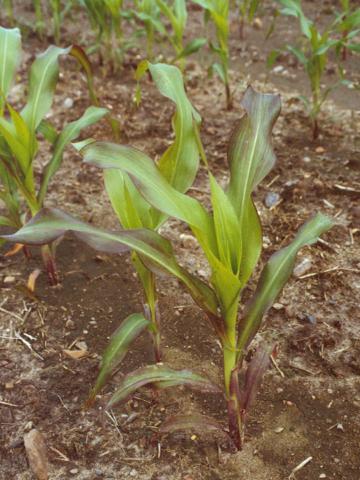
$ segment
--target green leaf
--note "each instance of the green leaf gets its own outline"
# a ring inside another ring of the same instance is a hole
[[[275,162],[275,156],[271,142],[271,134],[273,126],[280,112],[280,99],[279,95],[257,93],[249,86],[241,103],[246,112],[235,129],[229,144],[228,157],[230,165],[230,179],[228,194],[239,220],[241,236],[239,243],[242,247],[242,255],[240,269],[240,278],[243,285],[247,282],[256,264],[262,248],[261,225],[251,196],[255,188],[271,170]]]
[[[89,400],[92,401],[108,380],[125,357],[131,344],[138,336],[150,323],[142,314],[133,314],[126,318],[112,336],[108,345],[102,357],[99,374],[94,387],[92,390]]]
[[[263,317],[266,312],[271,306],[281,291],[292,273],[297,253],[303,246],[312,244],[316,242],[321,234],[330,229],[335,223],[328,217],[318,213],[301,227],[295,238],[291,244],[272,255],[263,270],[260,277],[257,288],[252,298],[247,306],[246,310],[239,324],[239,334],[238,347],[240,356],[244,348],[248,345],[260,326]]]
[[[182,74],[178,68],[174,66],[163,64],[149,64],[149,69],[152,77],[160,93],[175,103],[176,107],[176,112],[173,119],[173,123],[175,134],[175,140],[162,156],[158,163],[159,170],[172,187],[183,193],[187,191],[194,181],[198,169],[199,161],[199,152],[195,132],[196,124],[200,123],[200,117],[192,106],[186,94],[184,86]]]
[[[201,240],[204,245],[211,245],[216,252],[216,246],[214,242],[213,226],[211,218],[208,213],[198,201],[190,197],[179,192],[168,183],[153,161],[143,153],[135,148],[103,142],[95,142],[85,147],[82,151],[85,162],[96,165],[101,168],[117,168],[128,174],[134,182],[136,186],[147,201],[158,210],[166,214],[177,218],[187,223],[197,231]]]
[[[184,58],[189,56],[198,51],[207,43],[207,39],[205,38],[196,38],[189,42],[177,56],[176,59]]]
[[[2,236],[5,240],[16,243],[40,245],[50,243],[62,236],[68,231],[73,233],[79,238],[96,250],[108,253],[121,254],[131,249],[138,253],[149,268],[154,268],[154,264],[158,268],[179,278],[189,290],[194,299],[205,311],[212,312],[213,316],[217,314],[217,301],[215,293],[207,284],[194,277],[179,266],[173,254],[171,244],[157,233],[147,229],[127,230],[121,230],[117,232],[111,232],[97,228],[76,219],[57,209],[44,208],[15,234]]]
[[[14,225],[12,221],[7,217],[0,215],[0,225],[3,226],[14,226],[16,227],[16,225]]]
[[[15,74],[21,58],[21,36],[19,28],[10,29],[6,29],[0,26],[0,111],[1,111]]]
[[[61,164],[64,150],[67,145],[78,137],[83,129],[95,123],[108,113],[107,109],[95,107],[92,106],[88,108],[80,118],[68,124],[59,135],[54,146],[53,154],[51,159],[44,169],[43,177],[38,197],[39,204],[42,205],[46,194],[49,182],[59,168]]]
[[[187,370],[176,371],[165,365],[160,364],[142,367],[128,374],[121,380],[118,388],[108,403],[107,408],[111,408],[118,403],[125,401],[140,388],[147,385],[155,385],[159,388],[166,388],[176,386],[187,386],[191,388],[205,392],[218,393],[220,390],[218,386],[211,383],[210,381],[199,375]]]
[[[49,111],[51,107],[59,73],[59,56],[69,53],[70,48],[65,49],[51,46],[44,52],[38,55],[31,68],[29,83],[29,93],[26,105],[21,114],[28,126],[31,133],[33,134],[45,116]]]

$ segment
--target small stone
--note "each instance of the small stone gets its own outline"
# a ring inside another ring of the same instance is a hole
[[[312,265],[312,261],[309,257],[305,257],[299,261],[295,267],[293,271],[293,275],[298,278],[302,276],[307,272],[309,271]]]
[[[65,324],[65,327],[68,329],[73,329],[75,326],[75,324],[73,320],[69,319],[68,319]]]
[[[284,305],[280,303],[274,303],[273,308],[276,310],[280,310],[284,308]]]
[[[47,452],[46,447],[45,440],[42,434],[38,430],[34,429],[24,435],[24,444],[30,467],[35,476],[37,480],[48,480],[48,467]]]
[[[315,325],[317,322],[316,317],[314,315],[308,314],[307,313],[304,315],[304,319],[309,323],[313,325]]]
[[[5,389],[13,389],[14,387],[14,382],[10,381],[12,382],[6,382],[5,385]]]
[[[284,66],[280,65],[278,65],[273,68],[273,73],[278,74],[283,72],[284,68]]]
[[[99,476],[103,476],[103,473],[101,469],[96,468],[94,471],[96,476],[101,477]]]
[[[132,469],[129,473],[129,476],[134,477],[135,477],[139,474],[138,473],[136,469]]]
[[[73,99],[69,97],[68,97],[64,100],[63,104],[64,108],[69,109],[73,107],[74,103]]]
[[[308,156],[304,156],[302,160],[303,160],[304,163],[309,163],[311,162],[311,158]]]
[[[262,20],[258,17],[256,17],[253,21],[253,23],[252,24],[255,29],[260,30],[263,28],[263,24]]]
[[[274,429],[274,432],[278,434],[283,432],[284,431],[284,427],[278,427]]]
[[[180,237],[179,237],[183,247],[186,248],[195,248],[198,246],[197,243],[196,239],[192,235],[186,234],[180,234]]]
[[[70,474],[74,475],[78,473],[80,471],[76,468],[74,468],[70,470]]]
[[[14,276],[5,276],[4,281],[3,279],[3,283],[6,285],[9,285],[15,282],[15,280],[16,280]]]
[[[325,152],[325,148],[321,146],[317,147],[316,147],[315,151],[316,153],[321,154]]]
[[[319,476],[320,479],[325,478],[327,477],[325,473],[321,473]]]
[[[270,208],[278,204],[281,198],[279,194],[275,192],[271,192],[267,193],[265,198],[264,203],[267,208]]]

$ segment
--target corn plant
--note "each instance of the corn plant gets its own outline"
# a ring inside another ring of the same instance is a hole
[[[330,92],[341,84],[346,84],[346,82],[342,77],[342,69],[339,67],[339,80],[327,87],[322,84],[322,80],[328,60],[328,57],[331,50],[337,51],[344,43],[344,39],[337,38],[335,34],[335,27],[339,20],[330,23],[322,34],[316,24],[305,16],[301,6],[301,0],[278,0],[283,7],[280,11],[281,14],[288,15],[296,17],[299,21],[303,41],[300,46],[294,45],[287,45],[287,50],[294,55],[303,67],[308,77],[310,83],[311,95],[310,99],[305,96],[300,96],[306,107],[312,122],[313,138],[316,139],[319,134],[319,127],[318,118],[322,105],[326,100]]]
[[[226,106],[229,111],[232,107],[232,97],[229,80],[229,46],[228,42],[229,36],[229,0],[194,0],[192,1],[205,9],[205,22],[208,22],[210,18],[214,24],[216,32],[216,43],[209,39],[209,45],[211,49],[218,57],[219,61],[212,64],[209,71],[217,74],[225,86],[226,102]]]
[[[207,283],[179,265],[173,253],[169,242],[154,232],[144,229],[107,232],[81,222],[61,212],[47,209],[41,212],[18,232],[7,238],[14,242],[48,243],[69,230],[99,250],[121,253],[126,247],[135,250],[148,268],[155,271],[163,270],[179,279],[205,314],[222,347],[224,376],[223,391],[227,402],[229,427],[228,434],[239,450],[243,444],[246,418],[262,376],[269,362],[270,347],[259,348],[247,368],[244,382],[240,385],[239,372],[245,365],[246,351],[261,325],[264,315],[276,299],[292,272],[298,250],[317,241],[319,235],[328,230],[334,223],[320,212],[303,225],[291,243],[271,256],[262,271],[256,290],[242,312],[241,295],[258,262],[262,247],[262,231],[259,217],[252,196],[254,190],[274,166],[275,158],[271,143],[271,131],[280,111],[280,100],[277,95],[256,93],[250,86],[241,100],[245,113],[233,133],[228,150],[230,180],[226,190],[221,188],[206,163],[210,185],[212,210],[208,211],[198,200],[176,190],[147,155],[131,147],[97,141],[83,148],[83,154],[86,162],[105,169],[118,169],[131,177],[138,191],[153,208],[186,223],[197,239],[211,269],[211,275]],[[160,386],[171,386],[172,382],[148,372],[140,371],[127,376],[121,381],[112,405],[127,398],[138,386],[160,381]],[[168,420],[162,431],[166,432],[180,428],[194,428],[215,429],[213,421],[198,415],[189,417],[183,415]],[[116,364],[114,357],[107,360],[109,368]]]
[[[171,31],[169,31],[160,24],[155,24],[160,34],[165,34],[175,53],[173,61],[180,60],[180,67],[183,71],[184,65],[184,59],[188,56],[198,51],[206,43],[206,39],[202,38],[196,38],[184,46],[184,35],[188,16],[185,0],[173,0],[171,4],[165,0],[156,0],[156,3],[161,13],[169,23],[171,27]]]
[[[95,44],[88,49],[88,53],[98,52],[106,61],[112,64],[113,69],[117,69],[122,65],[125,51],[133,45],[133,39],[125,39],[123,33],[122,25],[123,17],[129,15],[129,12],[125,11],[123,7],[123,0],[79,0],[80,5],[85,9],[93,29],[97,32]]]
[[[21,38],[19,29],[5,29],[0,26],[0,198],[5,205],[7,212],[4,216],[0,217],[0,224],[18,228],[22,225],[24,216],[34,216],[43,206],[50,180],[60,167],[64,150],[69,143],[80,135],[82,129],[96,122],[108,112],[104,109],[91,107],[86,110],[82,117],[66,125],[59,134],[45,119],[51,107],[59,72],[59,58],[64,55],[70,54],[71,48],[64,49],[52,46],[37,57],[30,69],[28,95],[26,104],[19,112],[9,103],[8,94],[21,58]],[[39,136],[41,132],[53,145],[52,155],[42,173],[39,188],[35,176],[35,161],[39,151]],[[55,284],[57,280],[54,258],[54,252],[52,246],[47,245],[42,248],[42,253],[50,283]],[[24,212],[22,200],[27,205]]]
[[[149,61],[152,61],[154,56],[154,50],[155,32],[158,31],[164,36],[166,32],[165,29],[161,22],[160,17],[160,11],[155,1],[151,0],[135,0],[135,8],[131,11],[132,15],[144,25],[146,36],[146,56]]]
[[[174,141],[167,149],[159,160],[158,165],[159,170],[166,180],[178,191],[182,193],[187,191],[192,184],[197,172],[199,161],[199,154],[196,134],[200,118],[193,108],[185,93],[181,72],[174,66],[163,64],[154,64],[147,63],[141,67],[144,74],[147,67],[157,87],[161,93],[175,103],[176,111],[172,122],[174,129],[175,137]],[[155,209],[139,194],[130,177],[118,169],[109,169],[104,171],[105,187],[113,207],[123,228],[130,229],[146,228],[152,230],[158,230],[167,218],[163,213]],[[160,317],[157,304],[157,296],[155,275],[144,263],[139,255],[133,251],[132,260],[142,285],[146,301],[144,306],[145,316],[150,319],[149,328],[153,339],[155,358],[157,362],[161,362],[160,333]]]
[[[340,33],[342,42],[341,41],[340,48],[343,62],[347,60],[347,54],[348,50],[360,53],[360,44],[355,42],[353,38],[360,34],[360,8],[353,9],[350,0],[340,0],[341,11],[336,13],[336,19],[335,23],[336,27],[336,30]]]
[[[252,22],[261,1],[262,0],[238,0],[238,5],[240,21],[239,28],[240,26],[240,39],[244,40],[245,36],[244,30],[246,22]]]
[[[2,0],[0,3],[0,7],[5,9],[6,15],[10,24],[13,26],[14,22],[13,2],[12,1],[12,0]],[[1,20],[1,16],[0,18]]]

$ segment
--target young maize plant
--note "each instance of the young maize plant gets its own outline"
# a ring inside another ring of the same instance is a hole
[[[124,53],[128,48],[132,46],[133,39],[125,40],[123,35],[122,24],[123,16],[128,16],[130,12],[125,12],[123,8],[123,0],[79,0],[80,5],[85,9],[89,18],[92,28],[97,31],[97,37],[94,46],[89,49],[88,54],[97,51],[104,60],[111,63],[114,70],[118,69],[122,65],[123,61]]]
[[[168,32],[167,28],[161,27],[158,33],[165,34],[175,52],[175,56],[173,62],[178,60],[182,71],[185,66],[184,61],[185,58],[201,49],[206,44],[206,39],[202,38],[196,38],[184,46],[184,36],[187,20],[187,9],[185,0],[173,0],[172,5],[168,2],[164,0],[156,0],[156,3],[164,17],[167,19],[171,26],[173,32]]]
[[[348,50],[360,53],[360,44],[355,42],[354,39],[360,32],[360,7],[353,9],[353,7],[350,3],[350,0],[340,0],[341,11],[336,13],[336,22],[335,20],[336,30],[341,34],[342,44],[340,45],[340,49],[342,56],[342,60],[345,61],[347,60],[347,54]]]
[[[6,209],[6,214],[0,217],[0,224],[18,229],[29,215],[34,216],[43,206],[50,180],[60,167],[64,150],[68,144],[79,136],[82,129],[96,122],[108,112],[103,108],[89,107],[81,118],[67,124],[59,134],[45,118],[51,107],[59,73],[59,58],[72,52],[81,55],[81,50],[74,47],[64,49],[52,46],[36,58],[30,71],[27,103],[19,112],[9,103],[8,96],[16,71],[21,59],[21,37],[19,29],[5,29],[0,26],[0,198]],[[52,155],[42,173],[39,188],[35,176],[35,162],[39,149],[38,137],[41,134],[53,144]],[[47,245],[41,248],[50,283],[57,284],[53,246]],[[23,211],[23,200],[27,210]]]
[[[135,8],[136,9],[132,10],[132,15],[144,25],[146,36],[146,58],[150,61],[152,61],[154,56],[154,50],[155,32],[160,32],[161,35],[165,36],[166,32],[165,28],[161,22],[160,17],[160,10],[156,2],[152,0],[135,0]]]
[[[232,107],[232,97],[229,80],[229,46],[228,42],[229,36],[229,0],[191,0],[205,9],[205,22],[211,19],[215,25],[216,35],[216,44],[214,44],[212,40],[209,40],[209,45],[211,49],[219,58],[219,63],[217,62],[213,63],[210,68],[210,71],[217,74],[225,86],[226,102],[226,106],[229,111]]]
[[[179,279],[205,314],[219,339],[223,353],[224,382],[223,391],[227,402],[229,427],[228,434],[238,449],[242,449],[246,418],[262,376],[269,362],[271,347],[259,348],[247,368],[244,382],[240,386],[239,373],[245,366],[246,351],[261,325],[264,315],[274,302],[292,273],[297,253],[302,246],[312,244],[334,224],[330,219],[319,213],[302,226],[291,243],[271,256],[261,273],[257,288],[242,312],[241,307],[241,295],[258,262],[262,248],[262,233],[260,221],[252,196],[254,190],[274,166],[275,158],[271,143],[271,131],[280,111],[280,100],[278,95],[256,93],[250,86],[241,100],[245,113],[232,135],[228,151],[230,178],[227,190],[222,189],[208,168],[212,209],[211,213],[197,200],[175,189],[149,157],[135,148],[103,142],[96,142],[85,147],[83,151],[85,161],[105,169],[118,169],[129,176],[145,200],[157,210],[188,224],[204,253],[211,268],[209,283],[198,278],[179,265],[173,253],[169,242],[154,232],[145,229],[127,230],[116,233],[103,231],[73,218],[59,211],[45,209],[15,234],[6,238],[12,241],[40,244],[49,242],[69,231],[99,250],[120,253],[127,248],[134,249],[148,268],[155,271],[163,270]],[[109,405],[125,400],[138,387],[151,383],[164,387],[180,383],[185,379],[178,371],[177,382],[165,367],[160,364],[136,371],[123,378]],[[164,432],[187,428],[201,428],[210,431],[220,427],[215,421],[200,415],[182,415],[168,420],[160,431]],[[115,347],[104,360],[108,372],[118,366]],[[185,170],[181,174],[186,178],[188,174]],[[128,337],[123,334],[123,344]]]
[[[287,45],[287,50],[294,55],[303,66],[310,82],[311,94],[311,100],[305,96],[300,96],[308,111],[312,123],[313,139],[317,138],[319,134],[319,126],[318,117],[323,104],[332,90],[342,84],[348,84],[343,78],[342,69],[338,68],[339,78],[334,84],[326,87],[322,84],[322,80],[328,60],[328,57],[331,50],[339,51],[340,48],[345,45],[348,38],[352,38],[352,34],[348,32],[345,38],[335,38],[336,27],[339,23],[339,18],[332,22],[321,34],[318,29],[317,25],[305,16],[301,6],[301,0],[278,0],[283,7],[280,12],[282,14],[296,17],[299,21],[303,42],[300,47],[291,45]]]
[[[240,39],[244,41],[245,35],[245,24],[253,21],[256,12],[262,0],[238,0],[239,15],[240,19],[239,27]]]
[[[201,119],[192,106],[186,95],[181,73],[177,67],[164,64],[152,64],[147,62],[142,67],[142,74],[147,67],[159,91],[177,105],[172,123],[175,135],[174,141],[166,150],[157,163],[159,171],[175,190],[184,193],[191,187],[197,172],[199,163],[199,152],[197,140],[197,129]],[[122,227],[126,229],[135,229],[144,228],[156,231],[167,220],[167,215],[155,209],[140,195],[130,177],[118,169],[108,169],[104,171],[105,188]],[[144,310],[145,316],[149,321],[148,328],[152,336],[156,363],[162,360],[160,341],[160,317],[158,308],[155,275],[144,263],[135,250],[132,254],[132,260],[143,288],[145,300]]]

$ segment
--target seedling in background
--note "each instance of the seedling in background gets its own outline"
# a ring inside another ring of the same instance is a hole
[[[209,39],[209,45],[211,49],[219,58],[219,62],[213,63],[210,68],[210,72],[217,74],[225,86],[226,106],[229,111],[232,107],[232,95],[230,90],[229,75],[229,46],[228,42],[229,38],[229,0],[194,0],[192,1],[205,9],[205,20],[206,24],[210,18],[214,24],[216,32],[216,43]]]
[[[360,46],[359,42],[356,42],[354,38],[360,33],[360,8],[353,9],[350,0],[340,0],[341,7],[341,11],[336,13],[336,30],[340,33],[342,42],[340,48],[343,62],[347,60],[347,51],[360,53]]]
[[[109,62],[114,71],[118,69],[122,66],[125,51],[136,45],[135,39],[137,35],[137,32],[129,38],[124,38],[122,26],[123,18],[131,18],[131,12],[124,9],[123,4],[123,0],[78,0],[84,8],[87,14],[93,30],[97,31],[95,44],[87,50],[88,55],[97,51],[103,61]]]
[[[193,40],[184,47],[184,36],[188,14],[187,16],[186,1],[184,0],[173,0],[171,5],[167,2],[163,0],[155,0],[158,7],[165,18],[170,24],[172,31],[168,32],[168,30],[163,27],[159,29],[159,33],[164,33],[175,51],[175,56],[173,61],[179,61],[181,70],[184,70],[184,59],[188,56],[196,52],[206,44],[206,39],[202,38],[197,38]]]
[[[132,15],[137,19],[141,21],[144,25],[146,36],[146,56],[149,61],[152,61],[154,56],[154,48],[155,33],[156,31],[162,33],[160,34],[166,36],[166,31],[160,19],[160,10],[155,0],[135,0],[135,8],[132,12]]]
[[[287,45],[286,49],[295,56],[304,69],[309,79],[311,92],[311,98],[302,95],[300,98],[304,103],[312,122],[313,139],[317,138],[319,134],[319,126],[318,117],[322,106],[331,91],[340,85],[349,83],[343,79],[343,72],[339,65],[338,73],[339,79],[333,84],[327,87],[322,84],[323,75],[328,61],[329,54],[332,50],[336,52],[340,50],[346,40],[345,38],[336,38],[335,33],[339,18],[333,22],[321,33],[318,29],[317,25],[305,16],[301,6],[301,0],[278,0],[284,8],[280,10],[280,14],[292,16],[298,18],[302,36],[302,41],[301,46]],[[277,56],[277,52],[272,52],[269,58],[268,66],[272,66]],[[350,33],[347,34],[352,37]]]
[[[131,177],[138,190],[149,204],[166,215],[179,219],[190,227],[208,261],[211,272],[208,284],[177,264],[169,242],[154,232],[141,229],[110,233],[85,224],[58,211],[46,209],[9,239],[14,242],[48,243],[70,230],[96,249],[120,253],[127,247],[136,251],[143,262],[150,269],[166,271],[180,280],[207,317],[222,346],[224,374],[224,393],[228,406],[229,435],[238,449],[242,449],[246,417],[268,363],[272,347],[259,347],[247,368],[244,384],[240,385],[239,373],[245,366],[244,358],[251,342],[261,325],[264,315],[276,299],[292,273],[297,253],[303,246],[312,244],[333,225],[333,221],[321,214],[317,214],[301,227],[294,239],[289,245],[271,256],[261,273],[256,290],[241,314],[240,303],[242,293],[257,265],[262,249],[262,233],[260,221],[252,196],[254,190],[274,166],[275,158],[271,143],[271,131],[280,111],[280,100],[278,95],[256,93],[250,86],[243,97],[242,103],[245,113],[234,132],[229,145],[228,154],[230,180],[226,190],[222,189],[207,165],[211,191],[212,212],[208,211],[198,200],[178,191],[166,180],[156,164],[142,152],[131,147],[102,142],[96,142],[84,148],[85,161],[101,168],[119,169]],[[174,417],[167,422],[165,431],[186,427],[208,429],[210,419],[199,416]],[[127,398],[129,381],[134,387],[142,384],[140,380],[125,378],[118,387],[117,398]],[[151,383],[155,378],[141,371],[140,377]]]
[[[251,23],[254,19],[254,17],[261,2],[261,0],[238,0],[238,4],[240,21],[239,25],[240,29],[240,39],[244,41],[245,35],[245,23]]]
[[[0,26],[0,199],[5,204],[6,214],[0,217],[0,224],[18,229],[26,218],[34,216],[43,207],[50,180],[60,167],[64,150],[68,144],[79,136],[82,129],[96,122],[108,112],[103,108],[89,107],[81,118],[67,124],[59,134],[45,119],[51,107],[59,73],[59,56],[71,54],[72,48],[63,49],[52,46],[36,58],[30,69],[29,83],[27,103],[20,112],[14,109],[8,101],[8,94],[21,59],[21,38],[19,29],[5,29]],[[35,176],[35,161],[39,151],[38,140],[41,133],[53,145],[51,157],[42,172],[39,188]],[[57,283],[53,245],[44,245],[41,251],[51,285]]]

